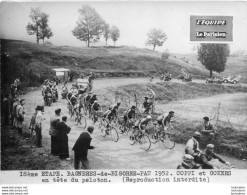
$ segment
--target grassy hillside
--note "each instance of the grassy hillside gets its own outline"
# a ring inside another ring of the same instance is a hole
[[[231,56],[229,57],[228,57],[225,69],[225,71],[219,74],[218,74],[214,72],[215,75],[218,76],[227,76],[228,74],[233,75],[241,75],[241,82],[247,83],[247,57],[245,56],[240,57],[236,56]],[[191,54],[174,54],[171,56],[176,56],[178,60],[183,61],[184,61],[184,59],[189,61],[189,63],[199,68],[199,67],[203,67],[201,63],[197,60],[197,54],[193,53],[189,53]],[[208,70],[208,74],[209,76],[209,72]]]
[[[172,74],[177,75],[179,71],[183,66],[189,73],[204,76],[208,73],[201,67],[197,67],[174,59],[170,59],[164,62],[161,58],[161,53],[145,49],[141,49],[133,47],[124,46],[115,48],[111,47],[89,47],[91,48],[83,47],[79,48],[75,47],[64,46],[56,47],[58,46],[39,45],[32,43],[23,41],[11,40],[5,40],[1,39],[2,57],[2,71],[10,76],[3,78],[5,83],[11,82],[16,76],[20,76],[22,80],[34,84],[51,75],[51,69],[59,67],[69,68],[75,73],[92,71],[97,73],[108,72],[113,73],[113,72],[130,74],[131,73],[138,76],[143,76],[146,74],[154,74],[158,75],[169,70]]]

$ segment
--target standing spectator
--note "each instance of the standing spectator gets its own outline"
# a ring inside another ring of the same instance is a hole
[[[2,122],[3,126],[8,125],[9,125],[9,103],[8,94],[5,94],[3,99],[2,101],[1,110]]]
[[[89,162],[87,157],[88,153],[88,149],[94,149],[94,146],[90,146],[91,140],[92,140],[91,136],[92,132],[93,134],[94,128],[93,126],[89,126],[87,129],[87,132],[85,132],[81,133],[74,146],[72,149],[73,151],[74,149],[74,167],[75,169],[79,169],[80,161],[82,164],[82,168],[85,169],[90,169]]]
[[[57,135],[59,147],[59,155],[60,159],[63,159],[70,160],[69,155],[68,137],[67,133],[68,134],[70,132],[71,128],[70,127],[66,125],[67,117],[68,116],[63,116],[62,119],[62,123],[61,121],[58,125],[58,133]]]
[[[52,116],[50,119],[50,128],[49,133],[51,137],[51,154],[54,155],[58,155],[58,143],[57,139],[58,125],[59,121],[60,123],[60,118],[59,118],[61,113],[61,109],[60,108],[55,110],[55,116]]]
[[[37,106],[36,111],[37,109],[37,113],[35,119],[35,124],[36,140],[36,146],[38,147],[42,147],[42,123],[44,119],[43,114],[44,110],[44,106]]]
[[[17,87],[15,84],[11,84],[10,91],[11,89],[11,94],[12,98],[15,98],[16,97]]]
[[[16,87],[17,91],[20,91],[20,78],[19,77],[15,79],[14,83]]]
[[[21,135],[22,135],[22,124],[24,120],[24,116],[25,112],[24,109],[25,99],[23,99],[19,102],[21,103],[16,107],[16,112],[17,126],[18,134]]]
[[[12,107],[11,120],[11,124],[13,129],[17,128],[17,117],[16,112],[17,114],[16,109],[17,107],[20,103],[20,99],[17,98],[16,100],[14,97],[15,100]]]
[[[216,132],[216,130],[213,124],[209,122],[209,117],[206,116],[202,119],[204,120],[203,125],[203,129],[201,131],[202,134],[210,137],[208,138],[211,140],[213,140]]]

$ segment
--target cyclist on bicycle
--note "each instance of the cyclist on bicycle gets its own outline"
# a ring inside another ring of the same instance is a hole
[[[212,144],[208,144],[205,150],[200,156],[199,158],[200,162],[198,162],[202,165],[202,169],[213,169],[216,167],[210,162],[213,158],[216,159],[217,159],[222,163],[228,166],[230,166],[230,163],[225,161],[224,159],[223,159],[213,152],[214,148],[214,145]]]
[[[132,107],[128,109],[124,115],[124,122],[126,126],[132,118],[135,118],[135,112],[136,106],[133,105]]]
[[[157,121],[160,127],[160,130],[167,130],[168,128],[172,128],[171,122],[171,118],[174,117],[174,111],[170,111],[168,115],[166,114],[168,113],[165,113],[161,115],[157,118]]]
[[[111,110],[113,111],[115,119],[117,116],[117,111],[121,103],[122,102],[118,101],[117,104],[115,104],[111,106]]]
[[[135,128],[136,127],[141,131],[144,133],[146,132],[144,131],[147,125],[151,120],[152,119],[151,115],[146,116],[148,117],[142,118],[139,122],[138,120],[135,124]]]
[[[96,99],[92,105],[92,110],[91,114],[93,117],[94,124],[96,121],[95,115],[99,113],[97,112],[101,110],[101,106],[100,105],[97,101]]]
[[[114,118],[114,112],[110,107],[109,110],[108,110],[103,114],[103,118],[106,122],[107,123],[106,128],[106,133],[109,134],[109,128],[108,130],[109,126],[110,122],[111,123]]]
[[[91,109],[93,104],[96,99],[97,101],[97,96],[95,93],[89,100],[89,112],[91,115]]]
[[[189,154],[185,154],[183,157],[183,161],[182,164],[178,165],[177,169],[198,169],[199,167],[198,165],[194,163],[194,158],[193,156]]]

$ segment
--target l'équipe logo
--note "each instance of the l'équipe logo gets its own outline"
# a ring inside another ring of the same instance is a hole
[[[199,16],[191,15],[190,18],[190,41],[209,42],[232,42],[233,40],[233,36],[232,31],[233,33],[233,17],[231,16]]]

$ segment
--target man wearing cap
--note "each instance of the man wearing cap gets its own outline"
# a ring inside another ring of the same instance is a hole
[[[189,154],[185,154],[183,157],[183,161],[181,165],[178,165],[177,169],[197,169],[198,167],[198,165],[195,165],[194,161],[194,157],[193,156]]]
[[[24,116],[25,112],[24,109],[25,99],[21,99],[20,102],[20,103],[16,108],[16,117],[18,134],[21,135],[22,135],[22,124],[24,120]]]
[[[49,133],[51,137],[51,154],[54,155],[58,155],[58,145],[59,147],[57,138],[58,126],[59,121],[60,123],[60,119],[61,109],[60,108],[55,110],[55,116],[52,116],[50,119],[50,128]]]
[[[62,118],[62,122],[58,123],[58,125],[57,130],[58,128],[57,136],[59,148],[59,155],[60,159],[63,159],[70,160],[69,157],[69,152],[68,139],[68,135],[71,129],[66,123],[67,119],[67,116],[63,116]]]
[[[191,138],[192,139],[189,139],[186,145],[185,152],[185,153],[193,156],[195,160],[195,162],[198,162],[199,159],[198,159],[201,152],[199,148],[199,141],[201,137],[201,134],[199,132],[195,132]]]
[[[74,149],[74,167],[75,169],[79,169],[80,161],[82,164],[82,168],[85,169],[90,169],[89,162],[87,157],[88,153],[88,149],[94,149],[94,146],[90,146],[91,140],[92,140],[91,136],[92,132],[93,134],[94,128],[93,126],[89,126],[87,129],[87,132],[82,132],[76,142],[72,149],[73,151]]]
[[[199,162],[202,166],[202,169],[214,169],[214,168],[213,164],[210,161],[213,159],[217,159],[222,163],[227,165],[228,167],[230,164],[230,163],[225,161],[224,159],[223,159],[213,152],[214,148],[214,145],[212,144],[208,144],[204,152],[204,153],[201,154],[199,160],[201,161]]]
[[[205,116],[203,119],[204,121],[203,125],[202,134],[209,136],[210,136],[211,139],[214,139],[214,135],[216,132],[214,128],[213,123],[212,125],[209,121],[209,117]]]

